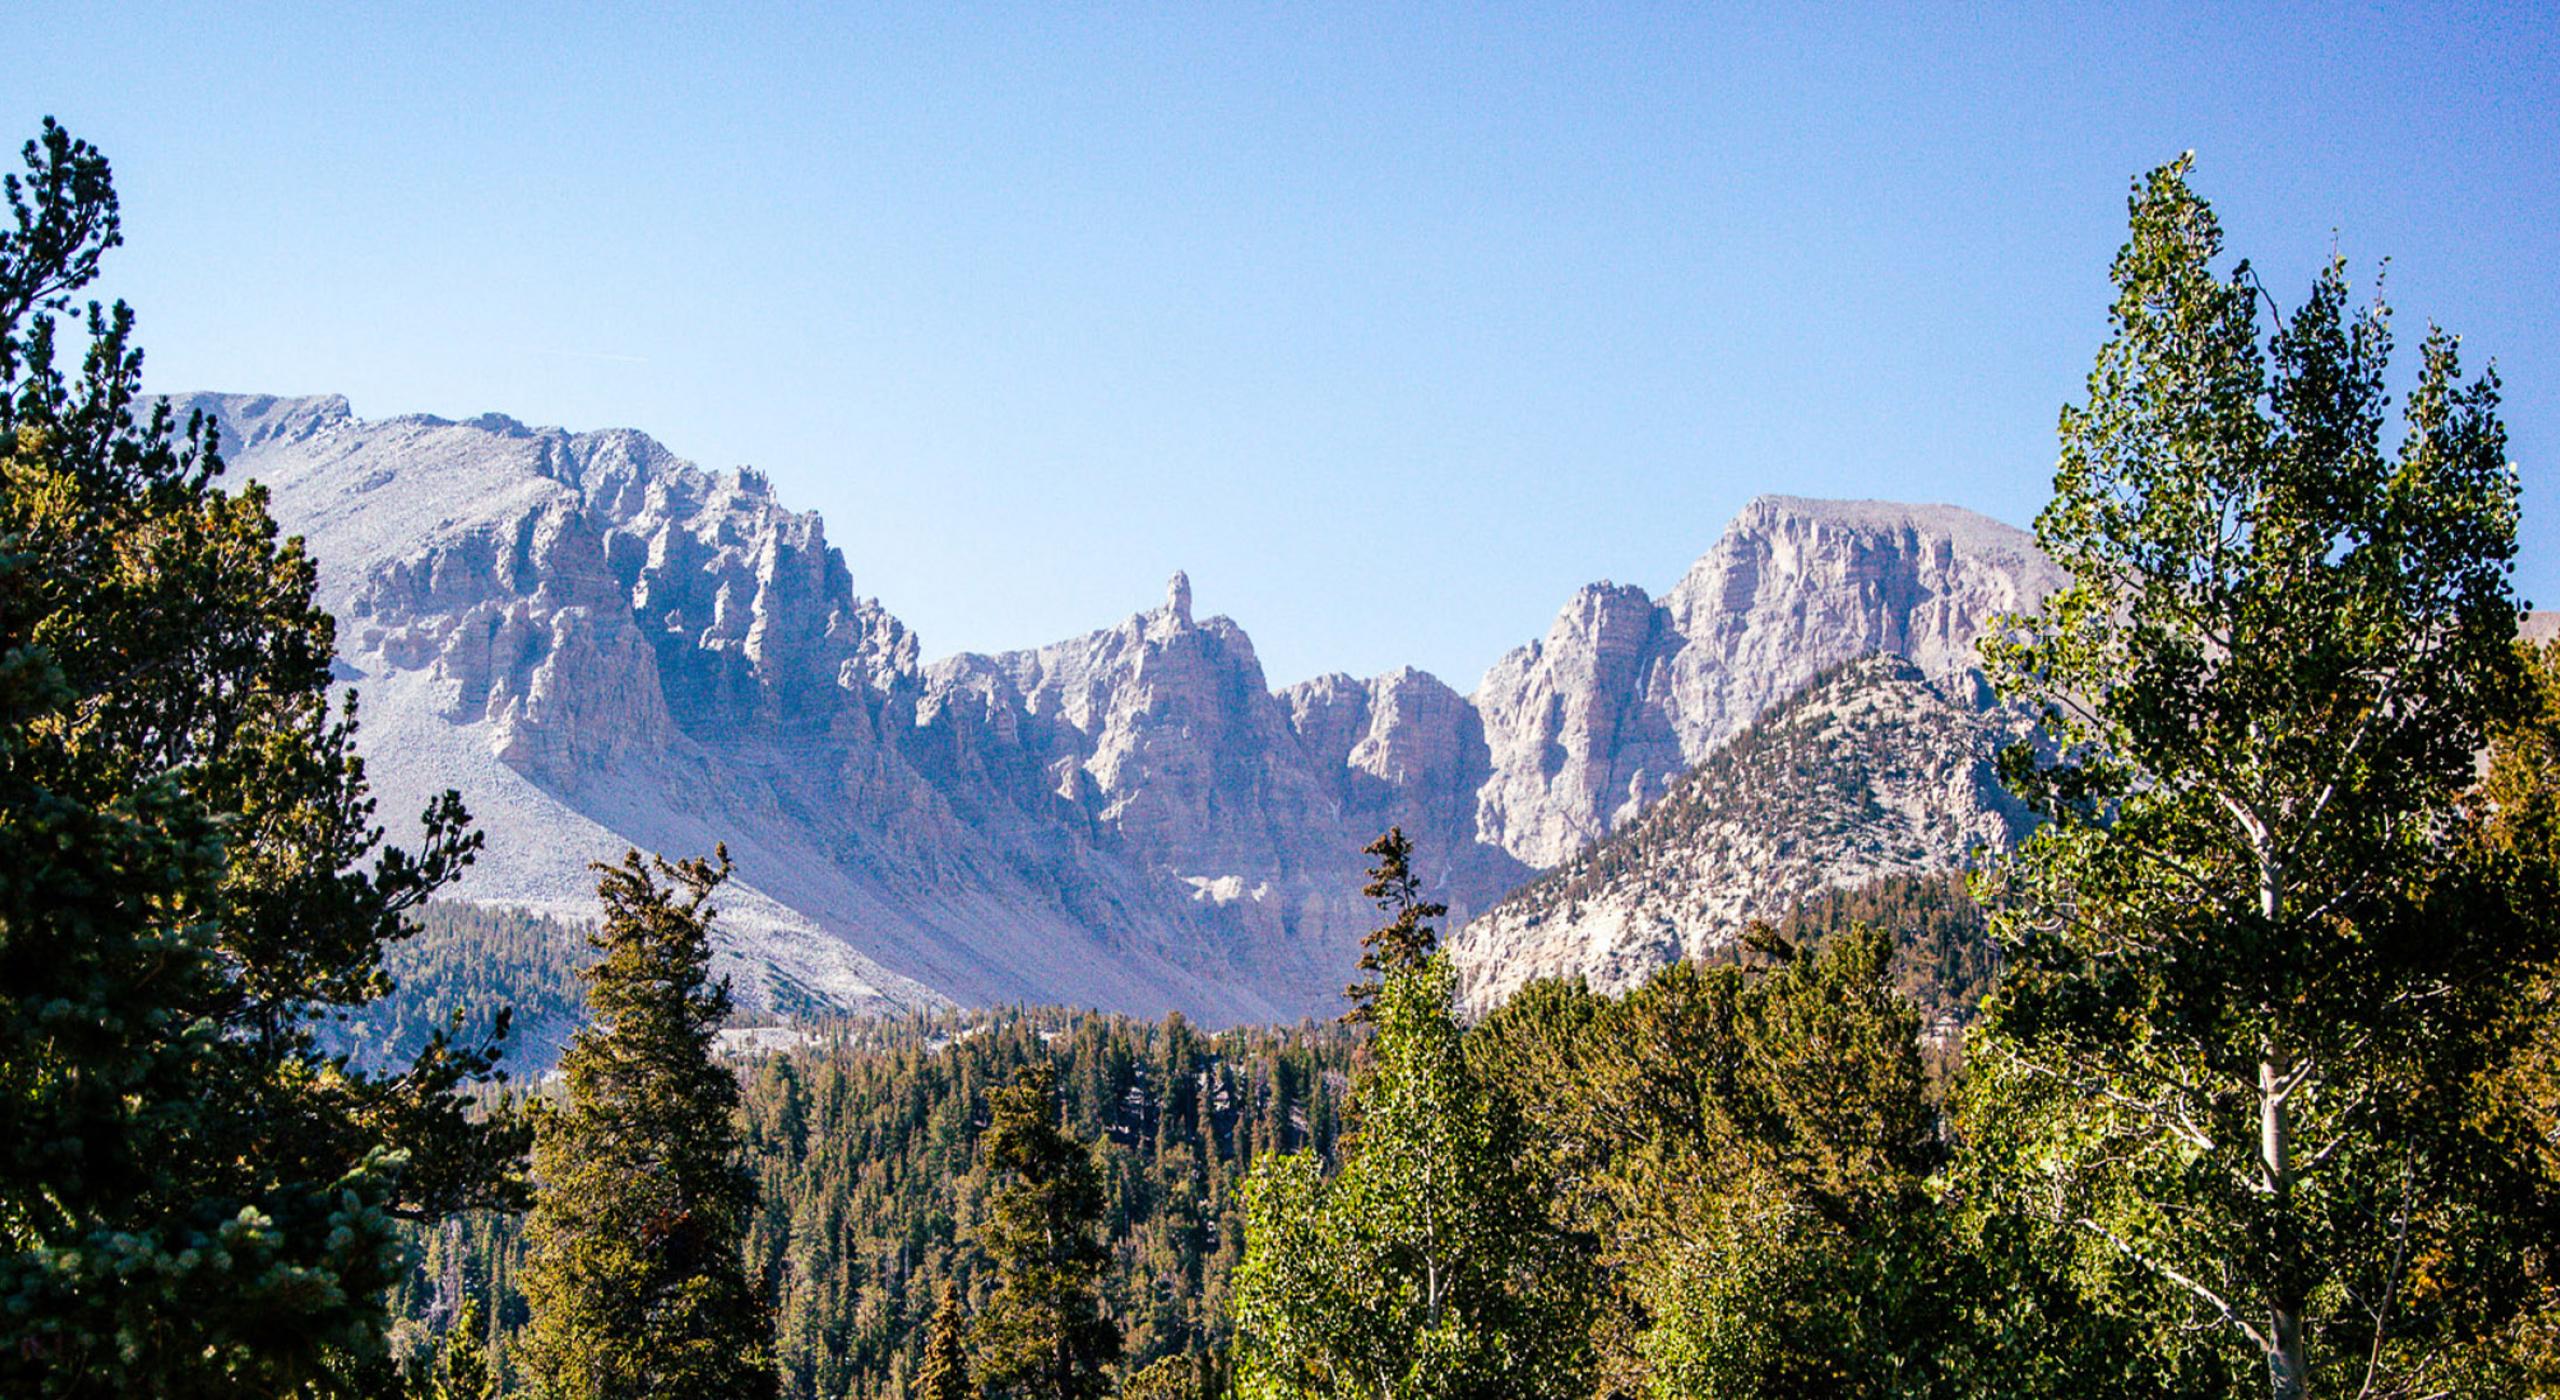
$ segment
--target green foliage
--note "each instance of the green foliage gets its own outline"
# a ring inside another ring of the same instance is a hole
[[[1808,955],[1768,939],[1781,961],[1763,972],[1675,964],[1620,1000],[1596,997],[1574,984],[1535,983],[1474,1031],[1471,1056],[1520,1097],[1555,1193],[1556,1228],[1585,1244],[1597,1273],[1591,1338],[1601,1394],[1882,1396],[1963,1393],[1990,1365],[1975,1343],[1968,1310],[1991,1291],[1984,1270],[1957,1241],[1926,1187],[1942,1156],[1917,1045],[1919,1014],[1891,985],[1893,941],[1880,931],[1851,926]]]
[[[0,234],[0,910],[0,1390],[22,1395],[279,1395],[328,1386],[380,1362],[387,1289],[403,1261],[398,1222],[520,1199],[521,1128],[470,1114],[462,1092],[491,1071],[494,1049],[430,1036],[402,1063],[369,1073],[322,1053],[312,1023],[388,990],[381,952],[408,932],[403,916],[459,873],[478,843],[452,793],[429,808],[417,852],[383,846],[354,746],[354,711],[329,700],[332,625],[313,600],[314,568],[295,543],[279,544],[260,489],[223,492],[213,428],[143,400],[130,310],[89,305],[76,326],[88,342],[77,371],[65,369],[58,320],[121,236],[107,161],[48,121],[5,188],[15,227]]]
[[[1237,1184],[1249,1165],[1284,1150],[1334,1151],[1352,1039],[1328,1026],[1204,1035],[1178,1014],[1153,1025],[1095,1013],[1002,1013],[840,1026],[806,1049],[761,1059],[746,1070],[748,1141],[763,1182],[764,1209],[751,1240],[755,1267],[776,1282],[785,1395],[812,1400],[906,1394],[944,1282],[984,1303],[992,1282],[981,1246],[1000,1178],[984,1152],[994,1098],[1030,1063],[1055,1060],[1065,1133],[1096,1146],[1110,1265],[1101,1280],[1108,1314],[1123,1326],[1127,1369],[1214,1349],[1228,1334],[1228,1288],[1243,1233]]]
[[[1061,1130],[1054,1063],[1044,1058],[1025,1066],[1012,1085],[995,1093],[984,1148],[986,1164],[1003,1181],[991,1201],[982,1241],[995,1275],[995,1290],[973,1328],[980,1378],[991,1395],[1032,1400],[1084,1400],[1108,1389],[1104,1369],[1122,1353],[1120,1333],[1103,1314],[1100,1281],[1109,1254],[1097,1233],[1105,1197],[1090,1147]]]
[[[322,1043],[364,1068],[409,1062],[440,1034],[469,1044],[488,1037],[503,1022],[507,1029],[502,1067],[519,1076],[551,1068],[585,1014],[579,974],[594,959],[584,928],[517,908],[436,899],[415,911],[416,934],[386,951],[383,969],[395,984],[386,995],[341,1015],[321,1028]]]
[[[432,1381],[426,1388],[428,1400],[498,1400],[503,1393],[487,1349],[485,1319],[477,1299],[465,1299],[439,1347]]]
[[[1437,930],[1426,921],[1446,916],[1447,905],[1422,899],[1420,882],[1411,865],[1412,846],[1399,827],[1393,827],[1362,851],[1378,859],[1362,892],[1388,917],[1388,922],[1365,935],[1359,969],[1371,977],[1346,987],[1345,994],[1354,1004],[1344,1019],[1356,1023],[1372,1020],[1382,977],[1418,968],[1437,948]]]
[[[737,1081],[711,1054],[717,1032],[730,1007],[728,986],[709,980],[711,894],[730,872],[724,849],[718,863],[647,861],[632,851],[619,866],[599,866],[604,923],[592,940],[601,957],[585,974],[591,1024],[577,1034],[561,1064],[567,1104],[539,1116],[534,1164],[541,1189],[529,1224],[524,1289],[532,1309],[524,1359],[540,1394],[566,1399],[769,1395],[775,1392],[770,1316],[748,1280],[742,1247],[756,1201],[755,1179],[740,1160]]]
[[[2476,800],[2477,840],[2533,878],[2549,882],[2560,869],[2560,642],[2530,649],[2527,669],[2531,698],[2525,714],[2498,732]],[[2511,1134],[2515,1149],[2546,1185],[2560,1182],[2560,968],[2545,967],[2511,1006],[2504,1030],[2512,1051],[2488,1078],[2481,1118]],[[2511,1368],[2514,1380],[2542,1394],[2560,1393],[2560,1233],[2525,1242],[2516,1259],[2526,1302],[2486,1348],[2490,1364]]]
[[[1985,913],[1969,893],[1967,875],[1953,871],[1933,874],[1885,876],[1859,886],[1826,891],[1807,897],[1773,926],[1775,935],[1782,944],[1816,950],[1861,930],[1876,930],[1891,935],[1890,985],[1921,1012],[1925,1034],[1947,1034],[1971,1023],[1994,984],[1999,962]]]
[[[1584,1327],[1572,1255],[1549,1225],[1514,1106],[1468,1064],[1453,1007],[1454,975],[1443,956],[1383,974],[1372,1065],[1360,1088],[1361,1124],[1339,1174],[1328,1182],[1310,1154],[1291,1154],[1258,1168],[1247,1187],[1247,1249],[1235,1286],[1237,1390],[1245,1396],[1538,1396],[1576,1393],[1580,1385]]]
[[[979,1393],[971,1379],[966,1354],[964,1309],[956,1283],[946,1280],[942,1287],[925,1348],[921,1372],[911,1393],[915,1400],[974,1400]]]
[[[2050,819],[2002,873],[2004,979],[1974,1053],[1967,1108],[1982,1201],[2043,1227],[2102,1311],[2139,1328],[2162,1363],[2205,1375],[2256,1365],[2277,1397],[2453,1384],[2454,1357],[2520,1305],[2515,1248],[2554,1229],[2549,1200],[2481,1117],[2477,1089],[2521,980],[2553,951],[2547,900],[2460,836],[2457,804],[2490,729],[2520,700],[2509,575],[2517,500],[2492,375],[2464,383],[2451,336],[2429,334],[2395,452],[2383,445],[2390,333],[2382,309],[2350,310],[2343,267],[2333,261],[2290,317],[2260,318],[2268,299],[2245,264],[2217,275],[2222,233],[2179,161],[2136,183],[2112,326],[2082,404],[2062,414],[2063,456],[2038,537],[2072,580],[2037,616],[1985,641],[1985,660],[2006,692],[2040,707],[2062,757],[2008,754],[2003,772]]]
[[[1164,1357],[1134,1373],[1117,1393],[1121,1400],[1227,1400],[1231,1392],[1231,1377],[1223,1351],[1213,1349],[1205,1352]]]
[[[1102,1281],[1108,1314],[1125,1326],[1127,1368],[1214,1351],[1228,1334],[1227,1296],[1243,1230],[1237,1183],[1251,1163],[1285,1150],[1333,1154],[1354,1040],[1331,1026],[1202,1034],[1177,1014],[1153,1025],[1101,1014],[1003,1012],[813,1026],[808,1044],[741,1063],[745,1154],[760,1183],[746,1250],[748,1276],[762,1280],[775,1314],[775,1348],[784,1396],[797,1400],[910,1395],[944,1284],[984,1302],[991,1275],[979,1246],[997,1179],[982,1152],[993,1097],[1034,1061],[1055,1060],[1067,1133],[1098,1145],[1110,1263]],[[457,1297],[478,1290],[494,1313],[494,1360],[503,1376],[520,1379],[525,1302],[516,1283],[524,1242],[513,1220],[478,1214],[445,1222],[425,1239],[424,1262],[402,1290],[405,1313],[429,1332],[446,1324]]]

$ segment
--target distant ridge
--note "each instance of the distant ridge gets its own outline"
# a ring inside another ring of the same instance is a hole
[[[1359,897],[1362,845],[1391,823],[1415,837],[1433,894],[1463,919],[1632,818],[1697,761],[1822,669],[1874,651],[1903,657],[1934,682],[1962,690],[1973,638],[1997,612],[2033,605],[2055,577],[2023,532],[1953,507],[1764,497],[1749,504],[1669,594],[1598,584],[1572,598],[1543,637],[1497,662],[1469,696],[1409,667],[1370,679],[1328,675],[1273,693],[1236,622],[1192,616],[1188,579],[1173,579],[1162,604],[1050,647],[921,663],[914,634],[854,585],[816,516],[786,509],[759,473],[703,471],[631,429],[574,433],[505,417],[359,419],[338,396],[193,395],[177,401],[218,418],[236,477],[265,482],[284,528],[307,538],[340,630],[341,672],[364,697],[364,748],[388,817],[415,811],[434,790],[456,785],[490,833],[489,852],[457,893],[576,918],[587,912],[589,860],[632,846],[685,852],[728,841],[741,873],[727,904],[727,965],[750,1002],[882,1008],[1007,1000],[1081,1003],[1151,1015],[1176,1007],[1213,1024],[1331,1014],[1372,912]]]

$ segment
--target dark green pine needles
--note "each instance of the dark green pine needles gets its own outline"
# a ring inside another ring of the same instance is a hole
[[[332,621],[314,600],[315,564],[278,532],[256,485],[224,491],[214,425],[145,397],[129,309],[70,306],[122,238],[107,160],[48,120],[5,186],[0,222],[0,1395],[260,1397],[370,1386],[387,1323],[383,1294],[403,1266],[397,1223],[520,1201],[521,1132],[504,1116],[475,1118],[466,1097],[496,1059],[489,1045],[423,1033],[395,1063],[359,1069],[326,1053],[314,1025],[387,992],[381,952],[409,931],[403,915],[460,873],[479,843],[452,793],[427,807],[415,849],[387,848],[355,749],[354,704],[331,699]]]
[[[673,864],[630,853],[619,866],[599,867],[604,924],[592,940],[602,957],[586,974],[591,1025],[576,1036],[561,1062],[569,1103],[541,1119],[534,1154],[540,1193],[529,1228],[524,1284],[532,1314],[525,1355],[542,1393],[568,1400],[773,1395],[769,1313],[748,1282],[741,1245],[755,1201],[754,1180],[742,1164],[734,1118],[740,1101],[736,1080],[712,1058],[714,1037],[731,1004],[727,983],[709,980],[709,897],[730,871],[724,847],[716,865],[696,859]]]
[[[1025,1067],[1012,1085],[994,1094],[985,1151],[988,1168],[1010,1178],[993,1198],[983,1244],[997,1272],[998,1287],[976,1327],[982,1381],[991,1395],[1032,1400],[1085,1400],[1109,1389],[1103,1369],[1120,1356],[1121,1337],[1101,1309],[1101,1283],[1108,1256],[1097,1232],[1104,1206],[1102,1184],[1089,1147],[1062,1132],[1053,1063],[1043,1058]]]
[[[971,1380],[965,1353],[965,1312],[956,1283],[946,1280],[941,1289],[936,1312],[932,1320],[921,1370],[914,1392],[916,1400],[976,1400],[978,1393]]]
[[[1373,1020],[1382,977],[1419,968],[1437,948],[1436,930],[1426,921],[1446,916],[1447,905],[1424,900],[1411,864],[1412,844],[1397,825],[1364,849],[1363,854],[1378,858],[1362,893],[1388,915],[1388,922],[1364,936],[1359,969],[1371,977],[1345,988],[1345,995],[1355,1004],[1344,1020],[1360,1022]]]

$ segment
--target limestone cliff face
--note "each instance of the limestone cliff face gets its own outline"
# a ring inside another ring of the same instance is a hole
[[[1174,1006],[1215,1022],[1330,1014],[1375,913],[1359,899],[1363,845],[1391,824],[1415,837],[1425,878],[1459,923],[1640,813],[1692,764],[1826,665],[1873,650],[1902,654],[1941,682],[1958,676],[1987,617],[2035,601],[2052,577],[2019,532],[1958,510],[1762,499],[1667,596],[1602,584],[1577,594],[1543,640],[1504,658],[1469,697],[1411,668],[1366,680],[1331,674],[1273,693],[1244,631],[1225,617],[1194,618],[1189,580],[1176,576],[1162,604],[1090,634],[1033,650],[922,663],[916,637],[855,587],[815,516],[785,509],[755,472],[703,472],[637,432],[534,429],[506,418],[357,420],[343,400],[201,395],[184,402],[220,419],[234,474],[266,483],[285,529],[307,537],[365,715],[364,745],[386,814],[416,811],[436,790],[459,787],[491,838],[461,894],[577,915],[591,897],[586,862],[634,845],[678,853],[726,840],[738,862],[729,963],[751,999],[861,1006],[1016,1000],[1080,1002],[1152,1014]]]
[[[1973,641],[2002,613],[2030,610],[2061,578],[2024,532],[1961,509],[1767,496],[1748,504],[1709,553],[1658,603],[1634,587],[1587,587],[1562,611],[1545,640],[1509,654],[1488,673],[1476,694],[1496,768],[1483,794],[1478,835],[1535,867],[1553,866],[1642,810],[1693,764],[1826,667],[1870,652],[1904,656],[1935,680],[1960,687],[1973,663]]]

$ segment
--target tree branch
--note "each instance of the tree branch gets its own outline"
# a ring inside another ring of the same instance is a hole
[[[2265,1334],[2237,1313],[2230,1303],[2210,1288],[2169,1265],[2151,1257],[2088,1217],[2081,1217],[2076,1223],[2105,1240],[2127,1258],[2183,1289],[2215,1310],[2224,1322],[2239,1332],[2263,1352],[2273,1350]]]

